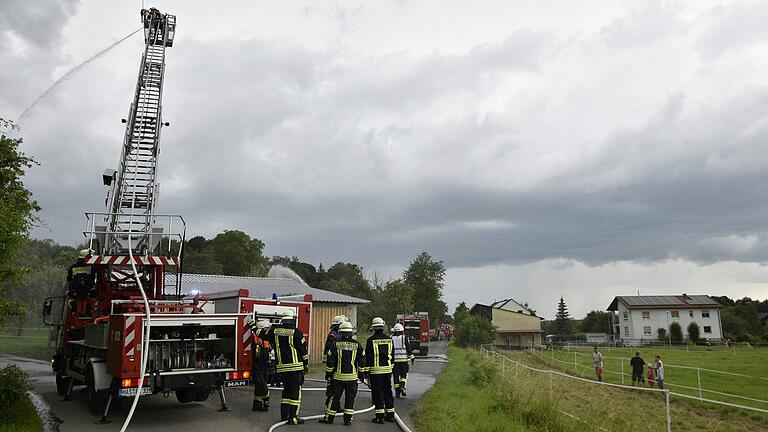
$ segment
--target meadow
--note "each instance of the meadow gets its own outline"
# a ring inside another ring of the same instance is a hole
[[[502,365],[499,361],[476,351],[449,346],[450,362],[433,387],[420,402],[412,416],[418,431],[439,432],[472,430],[485,431],[620,431],[666,431],[665,400],[661,393],[630,389],[616,388],[546,373],[532,371],[507,361]],[[670,407],[672,431],[763,431],[768,429],[768,415],[673,398]],[[546,368],[543,362],[524,352],[503,352],[505,356],[522,364],[542,369]]]
[[[655,355],[660,355],[665,365],[665,382],[670,390],[675,393],[699,397],[699,382],[702,398],[764,409],[768,409],[768,349],[743,348],[729,349],[722,347],[700,348],[695,349],[657,347],[601,348],[604,358],[605,378],[607,382],[631,385],[631,367],[628,360],[639,350],[646,363],[652,362]],[[540,351],[531,353],[537,358],[549,365],[570,373],[589,378],[595,378],[591,349],[569,350]]]
[[[25,329],[21,336],[17,336],[16,330],[10,329],[5,329],[0,332],[0,355],[5,354],[25,357],[49,361],[55,350],[55,342],[51,342],[49,347],[49,328],[41,328],[39,329]]]

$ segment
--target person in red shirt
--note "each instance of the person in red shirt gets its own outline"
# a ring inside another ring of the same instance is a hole
[[[655,383],[655,375],[654,371],[653,364],[648,364],[648,369],[647,378],[649,387],[653,388]]]

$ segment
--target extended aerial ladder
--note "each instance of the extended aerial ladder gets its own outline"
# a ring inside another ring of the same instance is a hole
[[[166,49],[172,46],[176,28],[175,16],[161,13],[155,8],[141,11],[145,43],[133,100],[129,110],[118,169],[104,171],[103,182],[108,187],[105,212],[86,213],[87,223],[84,233],[88,247],[84,257],[73,266],[87,282],[71,283],[65,296],[47,298],[43,311],[45,322],[60,329],[56,352],[52,364],[58,392],[68,398],[74,385],[85,385],[88,406],[105,420],[112,400],[116,397],[174,392],[179,402],[204,401],[212,391],[218,391],[222,404],[226,408],[223,387],[247,386],[251,367],[251,342],[247,314],[238,311],[216,313],[213,303],[198,295],[185,297],[181,290],[180,259],[185,236],[185,223],[180,215],[157,214],[158,193],[157,172],[161,128],[169,124],[162,121],[162,100]],[[64,300],[60,313],[53,311],[54,302]]]

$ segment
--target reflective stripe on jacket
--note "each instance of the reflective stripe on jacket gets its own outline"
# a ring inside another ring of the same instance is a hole
[[[382,330],[378,330],[367,340],[365,353],[367,372],[374,375],[392,373],[393,367],[392,340],[389,336],[384,334]]]
[[[410,343],[408,339],[405,334],[397,334],[392,336],[393,348],[394,362],[407,362],[414,357],[411,351]]]

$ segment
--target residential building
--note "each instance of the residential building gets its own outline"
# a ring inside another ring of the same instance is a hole
[[[707,295],[683,295],[641,296],[616,296],[606,310],[613,312],[613,337],[615,341],[623,340],[628,345],[639,345],[646,341],[656,341],[659,327],[665,329],[668,334],[670,324],[676,322],[680,324],[684,338],[688,338],[687,329],[689,324],[696,321],[700,330],[700,337],[715,341],[722,339],[722,329],[720,317],[720,310],[723,306]]]
[[[537,316],[528,308],[513,299],[507,299],[495,302],[490,305],[476,304],[470,309],[470,314],[490,320],[496,328],[496,336],[495,345],[509,349],[541,345],[541,321],[544,319]]]

